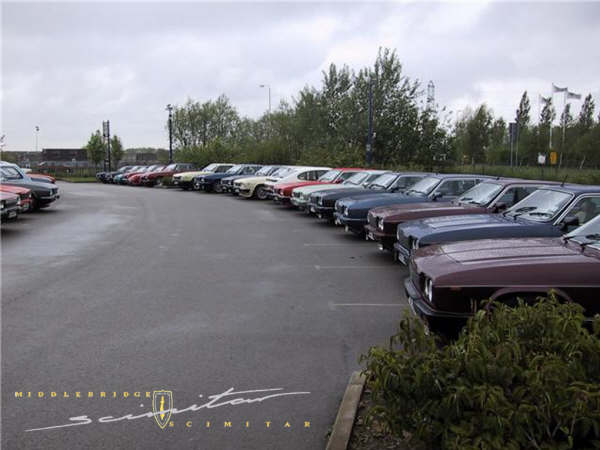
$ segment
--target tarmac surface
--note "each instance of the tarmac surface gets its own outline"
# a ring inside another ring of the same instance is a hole
[[[2,449],[157,449],[323,449],[350,375],[360,368],[358,357],[373,345],[386,345],[407,305],[402,284],[407,271],[374,245],[296,211],[273,204],[223,195],[164,189],[92,184],[59,183],[62,198],[46,210],[21,216],[17,223],[2,224],[2,337]],[[173,411],[163,430],[152,415],[153,391],[171,390]]]

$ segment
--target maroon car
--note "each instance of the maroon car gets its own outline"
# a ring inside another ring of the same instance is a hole
[[[194,165],[187,163],[172,163],[160,170],[151,172],[145,174],[141,176],[140,184],[147,186],[153,186],[159,184],[161,184],[163,179],[166,178],[172,177],[174,174],[194,169]]]
[[[486,180],[465,192],[457,199],[451,202],[435,202],[400,204],[375,208],[369,211],[368,222],[365,226],[366,238],[378,242],[381,250],[393,251],[397,233],[397,226],[404,222],[434,217],[474,214],[497,213],[512,206],[542,186],[559,183],[531,180],[507,179]]]
[[[427,247],[417,250],[410,262],[410,275],[405,281],[405,291],[413,312],[423,319],[433,331],[454,333],[480,308],[483,300],[491,299],[515,306],[519,297],[529,302],[553,290],[560,300],[576,302],[583,306],[585,315],[591,317],[600,312],[600,220],[600,215],[560,238],[528,238],[470,241]]]

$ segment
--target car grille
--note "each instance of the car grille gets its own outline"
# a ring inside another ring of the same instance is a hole
[[[298,198],[298,199],[302,197],[300,196],[302,196],[300,192],[295,192],[295,190],[292,194],[294,198]]]
[[[377,228],[378,222],[377,217],[370,212],[369,212],[367,217],[369,225],[370,225],[373,227]]]

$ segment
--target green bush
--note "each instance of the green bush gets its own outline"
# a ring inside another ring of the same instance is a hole
[[[408,435],[435,448],[600,448],[600,340],[598,336],[600,321],[595,318],[592,332],[583,325],[584,318],[581,307],[573,303],[561,304],[552,296],[530,305],[520,302],[515,309],[498,303],[490,303],[490,308],[478,312],[469,322],[457,340],[443,347],[425,329],[419,320],[406,316],[400,323],[398,333],[391,338],[389,349],[375,347],[362,357],[375,403],[369,416],[384,424],[394,436]]]

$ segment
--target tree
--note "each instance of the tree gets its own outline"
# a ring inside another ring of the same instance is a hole
[[[519,131],[528,127],[530,122],[530,102],[528,96],[527,91],[524,91],[521,98],[518,109],[516,111],[516,116],[515,121],[517,124]]]
[[[117,135],[113,135],[111,139],[111,146],[110,150],[111,156],[111,163],[114,167],[118,167],[118,163],[123,159],[125,153],[123,147],[121,140]]]
[[[594,118],[593,118],[595,106],[593,99],[591,94],[588,94],[585,98],[583,103],[579,114],[578,121],[579,134],[580,136],[586,133],[591,129],[594,124]]]
[[[464,114],[457,124],[455,130],[455,144],[457,152],[463,161],[477,163],[484,162],[486,158],[486,152],[490,143],[492,118],[491,113],[484,103],[473,112],[469,111]]]
[[[96,129],[96,132],[92,133],[85,148],[87,153],[88,160],[92,161],[96,168],[104,158],[105,152],[105,148],[100,131]]]

